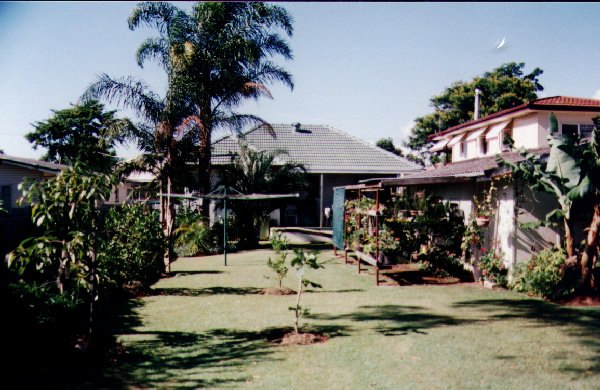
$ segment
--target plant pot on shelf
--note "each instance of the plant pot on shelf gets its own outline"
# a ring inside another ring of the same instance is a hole
[[[476,222],[477,226],[482,227],[486,227],[489,225],[490,221],[490,217],[488,216],[477,216],[476,218]]]

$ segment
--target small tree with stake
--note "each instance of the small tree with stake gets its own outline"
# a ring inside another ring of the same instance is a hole
[[[296,274],[299,278],[296,302],[296,306],[291,306],[289,309],[295,313],[295,317],[294,328],[295,334],[299,334],[299,322],[301,317],[308,314],[309,312],[308,308],[304,308],[300,305],[300,301],[303,288],[309,286],[315,288],[321,288],[322,286],[314,282],[305,279],[305,273],[308,268],[315,269],[323,268],[323,266],[317,262],[317,255],[313,253],[309,254],[301,250],[295,250],[295,255],[291,262],[292,267],[296,268]]]

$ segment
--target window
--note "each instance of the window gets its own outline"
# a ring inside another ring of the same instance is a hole
[[[501,134],[501,141],[500,139],[501,145],[501,149],[502,151],[506,151],[510,149],[510,146],[507,140],[513,140],[513,135],[512,128],[506,128]]]
[[[467,155],[467,143],[464,141],[463,140],[460,144],[460,156],[462,157],[466,157]]]
[[[562,134],[568,136],[575,137],[579,136],[582,139],[589,139],[595,126],[591,125],[583,124],[579,125],[575,124],[562,124]]]
[[[11,186],[9,185],[5,185],[1,187],[0,194],[0,199],[2,203],[1,206],[6,210],[10,210],[12,206],[11,191]]]
[[[489,143],[487,139],[486,140],[485,136],[479,138],[480,152],[481,155],[486,155],[488,151],[488,145]]]

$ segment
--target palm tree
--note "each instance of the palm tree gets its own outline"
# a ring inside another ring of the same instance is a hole
[[[143,82],[130,77],[114,79],[103,73],[98,81],[89,86],[82,96],[83,100],[104,98],[110,103],[129,108],[134,110],[142,120],[129,136],[137,139],[139,148],[145,153],[125,169],[132,170],[153,171],[156,175],[156,179],[160,184],[160,192],[169,194],[175,191],[175,179],[177,172],[186,172],[185,165],[191,158],[189,145],[193,145],[194,121],[186,103],[177,87],[175,77],[170,73],[167,91],[164,98],[155,93]],[[162,226],[168,243],[168,251],[165,261],[166,272],[170,272],[170,263],[174,260],[173,241],[173,230],[175,215],[174,205],[169,196],[162,196],[160,205]]]
[[[276,150],[268,152],[257,151],[250,148],[244,141],[240,139],[239,152],[233,162],[224,168],[220,184],[231,187],[244,194],[260,193],[277,194],[282,194],[300,191],[306,188],[306,172],[303,165],[295,162],[284,161],[286,150]],[[239,201],[231,202],[231,207],[241,230],[239,247],[252,248],[258,244],[256,229],[259,222],[274,210],[282,206],[281,201],[267,200]]]
[[[282,29],[288,36],[292,35],[292,17],[280,6],[254,2],[196,3],[189,14],[168,3],[158,2],[145,2],[137,5],[129,19],[130,29],[145,26],[158,30],[160,37],[147,39],[138,49],[137,58],[140,67],[148,59],[156,60],[165,67],[173,70],[178,84],[193,109],[199,147],[199,159],[198,170],[200,193],[207,193],[210,189],[211,136],[217,128],[227,128],[239,131],[247,124],[267,124],[261,119],[252,115],[241,115],[232,110],[247,98],[272,97],[265,84],[278,80],[293,89],[292,76],[269,59],[279,54],[287,59],[292,59],[291,50],[283,38],[277,32]]]

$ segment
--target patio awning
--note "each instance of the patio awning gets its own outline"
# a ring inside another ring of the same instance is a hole
[[[446,138],[439,141],[428,150],[431,152],[436,152],[441,151],[445,149],[450,140],[449,138]]]
[[[475,140],[477,139],[489,129],[487,126],[469,133],[466,139],[468,141]]]
[[[505,121],[498,124],[492,126],[486,135],[486,139],[495,138],[499,137],[500,133],[504,130],[511,121],[509,120],[510,121]]]

